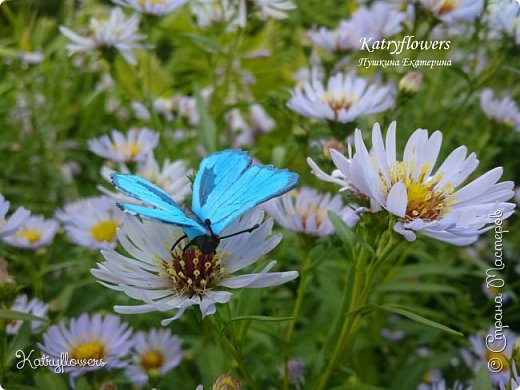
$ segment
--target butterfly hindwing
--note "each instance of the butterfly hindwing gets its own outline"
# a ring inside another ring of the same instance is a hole
[[[203,225],[194,219],[187,216],[175,201],[166,192],[156,185],[141,177],[129,174],[113,174],[111,177],[114,185],[117,189],[129,196],[157,208],[152,208],[145,206],[123,203],[118,204],[123,211],[145,218],[153,220],[157,220],[168,223],[177,225],[189,230],[191,236],[206,234],[207,230]]]
[[[298,175],[294,173],[269,166],[257,164],[251,165],[251,158],[243,151],[229,150],[208,156],[202,162],[194,184],[193,199],[193,210],[201,220],[209,219],[214,233],[218,235],[239,216],[258,205],[277,196],[281,195],[295,187],[298,182]]]

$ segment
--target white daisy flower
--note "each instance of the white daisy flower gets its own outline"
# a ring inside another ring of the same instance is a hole
[[[297,277],[298,272],[269,272],[277,262],[272,261],[259,273],[232,276],[232,274],[254,263],[262,256],[274,248],[281,241],[281,234],[271,236],[272,220],[268,220],[262,223],[264,213],[257,210],[246,214],[227,227],[222,233],[224,236],[261,224],[259,228],[250,233],[241,234],[222,241],[215,254],[204,254],[194,245],[183,253],[183,246],[187,245],[186,241],[171,251],[172,244],[185,234],[178,226],[148,221],[141,221],[137,218],[128,217],[118,232],[118,239],[130,257],[125,256],[113,250],[101,251],[106,261],[98,264],[98,268],[91,271],[106,287],[123,292],[132,298],[140,300],[145,304],[134,306],[114,306],[117,313],[134,314],[156,311],[164,312],[176,310],[175,315],[160,322],[163,326],[180,317],[189,306],[199,305],[202,317],[216,313],[216,303],[227,303],[232,294],[217,287],[236,288],[257,288],[275,286],[285,283]]]
[[[137,163],[136,172],[135,174],[148,180],[165,190],[176,202],[181,203],[191,194],[191,183],[189,179],[193,172],[192,169],[188,168],[184,162],[180,160],[172,161],[168,159],[164,160],[161,167],[151,153],[145,161]],[[98,189],[114,199],[128,203],[136,203],[135,199],[125,195],[120,192],[112,191],[98,185]],[[111,174],[116,172],[106,166],[101,169],[101,175],[107,182],[111,183]]]
[[[153,105],[153,109],[159,114],[163,116],[168,121],[174,120],[174,116],[172,112],[175,107],[175,102],[173,98],[169,98],[159,97],[154,100]]]
[[[44,219],[44,217],[39,215],[31,216],[11,235],[3,237],[4,242],[12,246],[20,248],[33,249],[50,245],[59,227],[58,222],[52,219]]]
[[[305,83],[303,88],[298,87],[292,91],[292,97],[286,105],[292,110],[306,117],[332,120],[343,123],[351,122],[361,116],[378,113],[393,107],[394,101],[395,88],[391,85],[381,86],[374,84],[370,85],[366,79],[357,76],[353,73],[346,74],[339,73],[329,78],[326,89],[320,81],[314,80]]]
[[[460,21],[471,21],[483,13],[484,1],[482,0],[419,0],[420,5],[421,4],[438,19],[448,24],[454,24]]]
[[[346,21],[342,21],[337,28],[333,30],[322,27],[316,30],[311,30],[307,32],[307,36],[313,45],[323,48],[330,52],[335,52],[343,50],[350,50],[358,47],[358,42],[356,42],[352,34],[351,24]]]
[[[484,294],[489,300],[494,301],[498,297],[502,302],[506,302],[509,298],[509,294],[503,292],[502,288],[493,286],[494,285],[489,285],[484,281],[482,284],[482,290]]]
[[[183,353],[181,347],[182,342],[180,338],[172,334],[169,329],[151,329],[149,333],[140,332],[135,335],[132,348],[132,361],[125,371],[126,375],[132,382],[141,387],[147,384],[150,377],[164,376],[171,370],[179,365],[183,357]]]
[[[416,232],[457,245],[467,245],[476,241],[479,235],[492,228],[493,224],[486,227],[498,217],[491,216],[498,211],[500,218],[508,218],[513,212],[515,204],[505,202],[513,196],[513,182],[498,182],[504,170],[500,167],[493,169],[461,188],[458,188],[477,167],[478,161],[474,153],[468,156],[466,147],[462,146],[454,150],[438,168],[434,171],[442,140],[442,132],[436,131],[429,138],[427,130],[419,129],[414,132],[407,142],[402,160],[396,158],[396,122],[391,123],[384,143],[379,124],[375,124],[372,131],[372,153],[368,152],[358,128],[355,133],[355,156],[348,158],[331,148],[331,156],[334,163],[341,172],[343,183],[355,192],[367,196],[372,202],[372,210],[376,211],[382,208],[399,218],[393,229],[410,241],[416,240]],[[323,171],[319,170],[315,172],[318,177],[325,175]],[[329,182],[335,178],[328,177]]]
[[[42,318],[46,318],[47,313],[48,309],[48,305],[42,301],[36,298],[34,298],[29,301],[27,295],[24,294],[17,297],[12,305],[10,309],[14,311],[30,314]],[[23,323],[23,320],[6,320],[6,333],[10,335],[17,334]],[[41,321],[31,321],[31,329],[32,333],[36,333],[40,330],[43,325]]]
[[[214,24],[223,22],[227,23],[227,27],[228,31],[231,31],[237,27],[239,23],[238,16],[238,4],[232,0],[193,0],[189,3],[191,11],[196,16],[197,25],[202,28],[208,27]]]
[[[442,372],[438,369],[431,369],[426,372],[423,376],[421,382],[418,386],[416,390],[430,390],[433,386],[437,386],[444,381],[442,374]]]
[[[10,202],[6,200],[4,196],[0,193],[0,237],[8,236],[12,234],[17,230],[26,222],[30,215],[29,211],[22,207],[18,208],[9,218],[6,217],[10,206]]]
[[[130,7],[139,12],[147,14],[158,15],[163,15],[168,14],[179,8],[185,4],[189,0],[111,0],[116,4],[127,7]]]
[[[132,331],[126,323],[121,323],[119,317],[111,314],[103,316],[99,314],[89,315],[85,313],[78,317],[70,320],[68,326],[63,321],[56,325],[51,326],[43,335],[43,343],[38,343],[38,346],[43,353],[56,362],[63,359],[63,353],[67,354],[69,362],[73,359],[79,364],[74,366],[68,365],[63,367],[63,373],[69,373],[71,385],[73,388],[75,378],[87,372],[102,369],[122,368],[128,364],[122,359],[127,355],[132,345],[131,339]],[[97,364],[89,365],[80,363],[91,359],[95,360]],[[50,366],[49,369],[55,370],[56,366]]]
[[[102,196],[85,198],[68,204],[56,213],[56,218],[63,223],[66,233],[70,240],[77,244],[90,249],[103,249],[112,248],[117,245],[116,236],[116,230],[121,224],[123,220],[123,213],[116,205],[115,201],[108,197]]]
[[[404,29],[402,25],[406,18],[406,14],[397,10],[395,5],[379,1],[374,3],[369,7],[359,7],[353,14],[349,22],[349,26],[343,26],[354,34],[355,45],[354,48],[359,50],[361,46],[360,41],[364,38],[372,38],[376,40],[387,38],[400,33]]]
[[[335,231],[333,226],[328,217],[328,211],[332,211],[338,215],[347,225],[351,227],[355,225],[359,218],[355,210],[349,206],[344,205],[339,194],[333,197],[327,193],[320,193],[314,189],[308,187],[304,187],[298,190],[295,190],[273,199],[262,206],[274,220],[281,226],[285,228],[311,235],[319,236],[332,235]]]
[[[228,122],[232,131],[238,133],[234,138],[233,147],[239,148],[242,146],[253,146],[256,137],[260,134],[270,132],[276,125],[275,121],[269,115],[261,105],[257,104],[252,104],[249,108],[249,120],[247,122],[239,109],[233,109],[226,115],[226,119]]]
[[[461,351],[462,356],[467,366],[472,369],[475,374],[479,372],[482,366],[489,367],[490,376],[494,385],[498,385],[501,383],[507,383],[510,376],[510,362],[514,343],[516,339],[516,335],[508,329],[504,329],[501,336],[495,337],[495,328],[491,326],[486,334],[480,333],[469,337],[470,349]]]
[[[341,21],[337,29],[331,30],[322,27],[318,30],[308,32],[308,37],[314,45],[324,48],[330,52],[345,50],[352,50],[359,51],[362,46],[363,39],[371,40],[378,40],[390,37],[401,32],[403,27],[402,25],[406,18],[406,14],[397,10],[394,5],[381,2],[376,2],[369,8],[364,6],[357,9],[353,14],[351,19]]]
[[[480,95],[480,101],[481,107],[487,117],[498,122],[513,128],[518,131],[520,131],[520,110],[515,101],[508,96],[504,94],[501,99],[499,98],[495,99],[492,89],[484,89]]]
[[[104,135],[98,138],[93,138],[88,141],[88,146],[90,151],[103,158],[117,162],[125,162],[144,161],[157,145],[159,141],[159,133],[144,127],[142,128],[131,128],[126,135],[114,129],[111,134],[112,138],[107,135]]]
[[[514,44],[519,45],[520,43],[520,9],[516,1],[498,0],[496,1],[491,1],[489,5],[490,15],[488,24],[489,28],[512,38]]]
[[[292,1],[284,0],[253,0],[253,2],[258,8],[257,14],[260,20],[265,20],[269,18],[280,19],[284,19],[288,17],[287,11],[295,10],[297,7]]]
[[[17,54],[21,61],[24,65],[33,65],[41,63],[45,58],[43,53],[39,51],[19,51]]]
[[[131,106],[135,117],[136,118],[140,120],[147,121],[151,119],[151,115],[149,111],[145,105],[140,102],[134,100],[134,101],[131,102]]]
[[[126,61],[134,66],[137,62],[133,52],[134,48],[140,48],[144,47],[138,42],[146,38],[143,34],[138,34],[139,18],[137,14],[127,18],[120,8],[113,8],[107,20],[100,20],[92,18],[89,26],[90,32],[90,36],[82,36],[63,26],[60,26],[60,32],[72,42],[66,46],[70,54],[81,52],[88,52],[93,50],[114,48],[118,50]]]

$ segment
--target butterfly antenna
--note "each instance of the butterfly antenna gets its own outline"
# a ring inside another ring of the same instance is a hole
[[[178,244],[184,239],[187,238],[187,235],[185,234],[179,238],[173,245],[171,248],[171,251],[173,251]]]
[[[257,229],[260,225],[258,224],[256,224],[250,228],[225,236],[221,236],[220,239],[223,239],[232,237],[245,233],[250,233]]]

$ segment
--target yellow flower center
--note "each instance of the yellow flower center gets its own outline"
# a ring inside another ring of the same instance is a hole
[[[319,228],[321,224],[327,215],[327,210],[320,208],[315,205],[310,205],[304,209],[297,209],[297,213],[301,216],[301,218],[303,229],[306,229],[309,221],[310,214],[314,212],[314,218],[316,227]]]
[[[113,220],[104,220],[94,225],[91,229],[91,234],[94,239],[99,242],[112,242],[116,234],[116,230],[119,225],[119,223]]]
[[[139,0],[139,4],[142,6],[146,6],[148,4],[156,5],[157,4],[165,4],[166,2],[166,0]]]
[[[509,362],[507,358],[503,353],[490,351],[488,350],[486,353],[486,360],[491,363],[494,369],[494,370],[498,370],[500,371],[492,371],[495,372],[504,372],[508,370],[509,370]]]
[[[431,372],[426,372],[423,376],[421,382],[421,383],[426,384],[430,383],[432,380],[433,379],[431,374],[429,373]]]
[[[347,95],[346,93],[342,93],[338,96],[335,96],[332,92],[326,92],[321,98],[322,101],[327,103],[334,112],[335,120],[339,115],[339,111],[342,110],[348,111],[353,104],[358,100],[356,96]]]
[[[160,351],[156,350],[151,350],[143,354],[140,362],[142,367],[147,371],[154,369],[160,369],[163,365],[164,361],[164,357],[162,353]]]
[[[201,296],[205,294],[206,289],[214,285],[220,280],[224,274],[224,269],[221,265],[221,255],[217,250],[217,253],[204,254],[197,246],[190,246],[183,254],[182,244],[180,244],[172,254],[172,259],[171,263],[163,262],[162,264],[163,268],[173,281],[177,292],[180,295],[186,293],[191,296],[196,295]]]
[[[99,341],[91,341],[82,343],[75,346],[71,354],[71,358],[80,360],[81,358],[86,360],[91,359],[95,359],[99,360],[105,358],[105,346],[103,342]]]
[[[141,150],[141,145],[137,143],[133,142],[126,142],[128,143],[118,144],[113,144],[112,147],[113,151],[121,153],[124,156],[130,161],[134,160],[137,156]]]
[[[41,231],[28,228],[22,228],[16,233],[16,237],[27,240],[31,244],[36,242],[40,240],[42,234]]]
[[[452,11],[456,8],[458,4],[457,0],[444,0],[441,5],[438,12],[441,15],[448,13]]]
[[[443,177],[442,172],[433,177],[426,178],[427,171],[430,169],[430,164],[426,163],[422,165],[419,173],[416,178],[416,170],[414,162],[404,163],[406,162],[398,161],[389,168],[391,187],[397,183],[402,182],[406,186],[408,199],[406,210],[406,219],[411,220],[419,218],[426,221],[430,221],[437,220],[445,214],[456,201],[455,199],[447,199],[454,193],[453,184],[449,182],[440,187],[438,186]],[[381,172],[380,173],[384,191],[388,195],[389,189]]]
[[[516,126],[516,122],[513,118],[509,117],[507,117],[503,119],[503,123],[508,126],[510,127],[514,127]]]

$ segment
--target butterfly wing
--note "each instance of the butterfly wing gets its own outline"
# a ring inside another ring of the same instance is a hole
[[[245,152],[238,150],[229,150],[215,153],[202,160],[193,188],[193,201],[192,208],[194,212],[202,221],[209,219],[214,233],[218,235],[231,223],[238,217],[252,208],[268,200],[281,195],[293,189],[298,184],[298,175],[287,170],[278,169],[271,166],[252,164],[252,160]]]
[[[155,207],[155,208],[139,205],[124,203],[118,203],[118,206],[127,213],[149,219],[172,224],[183,227],[190,238],[207,233],[207,229],[200,223],[194,219],[187,216],[179,206],[166,192],[156,185],[145,179],[135,175],[127,174],[112,174],[111,178],[114,185],[118,190],[129,196]]]

